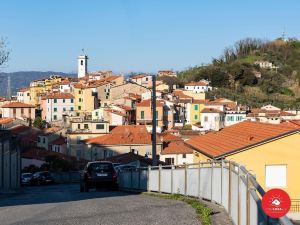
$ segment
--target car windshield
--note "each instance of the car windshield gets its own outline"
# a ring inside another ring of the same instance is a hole
[[[113,167],[111,163],[94,163],[90,165],[89,168],[91,171],[96,172],[111,172],[113,168]]]

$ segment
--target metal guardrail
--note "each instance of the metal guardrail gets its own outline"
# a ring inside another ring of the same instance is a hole
[[[300,212],[300,199],[292,199],[291,201],[291,205],[290,212]]]
[[[253,175],[242,166],[234,162],[225,160],[219,161],[202,162],[195,164],[189,164],[177,166],[167,166],[143,167],[135,169],[129,169],[121,171],[119,175],[119,186],[124,189],[163,193],[178,194],[199,198],[211,201],[221,205],[226,209],[234,224],[239,225],[255,225],[272,224],[292,225],[291,221],[286,216],[279,219],[272,219],[265,215],[261,207],[261,199],[265,192],[258,183]]]

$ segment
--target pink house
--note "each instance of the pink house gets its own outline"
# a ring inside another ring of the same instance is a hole
[[[5,117],[17,119],[35,119],[35,107],[32,105],[19,102],[9,102],[11,103],[4,104],[2,107],[2,112],[3,112],[2,116]]]

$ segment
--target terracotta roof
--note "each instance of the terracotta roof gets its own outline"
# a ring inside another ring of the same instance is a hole
[[[280,114],[282,116],[295,116],[295,114],[289,112],[283,111],[281,111]]]
[[[0,118],[0,124],[7,124],[12,122],[15,120],[12,118]]]
[[[166,148],[165,147],[161,153],[162,155],[173,154],[193,154],[193,150],[189,147],[185,145],[183,141],[179,141],[181,142],[171,142]]]
[[[132,75],[131,79],[138,79],[146,77],[148,75],[142,74],[138,74],[133,76]]]
[[[52,93],[46,96],[47,99],[74,99],[74,96],[72,94],[68,93],[63,93],[57,92],[59,93]]]
[[[110,134],[108,134],[85,140],[83,141],[90,144],[108,145],[112,145],[133,144],[151,144],[151,134],[147,131],[146,126],[142,125],[126,125],[122,126],[118,126],[113,129]]]
[[[191,103],[196,104],[204,104],[210,101],[207,99],[202,100],[198,99],[193,99],[193,102]]]
[[[251,146],[262,143],[269,140],[288,134],[294,131],[300,131],[300,130],[292,127],[282,125],[278,125],[245,121],[231,126],[223,129],[218,132],[213,132],[203,135],[198,136],[191,139],[186,142],[187,144],[202,153],[210,157],[220,157]]]
[[[28,87],[24,88],[22,88],[17,91],[19,92],[25,92],[30,90],[30,88]]]
[[[71,82],[67,79],[65,79],[61,81],[60,84],[61,85],[69,85]]]
[[[62,145],[66,144],[66,139],[64,137],[60,136],[60,137],[53,141],[52,144],[53,145]]]
[[[33,148],[25,152],[21,153],[21,157],[24,158],[36,159],[41,160],[46,160],[44,159],[48,156],[57,156],[63,159],[70,161],[76,160],[76,158],[72,156],[64,155],[66,154],[58,153],[53,151],[49,151],[45,149],[41,148]]]
[[[152,159],[145,157],[134,153],[128,152],[130,153],[126,153],[114,156],[107,158],[106,157],[106,161],[109,161],[113,163],[128,164],[132,162],[139,161],[143,163],[145,165],[152,165]]]
[[[12,103],[8,103],[2,106],[2,108],[34,108],[34,106],[32,105],[19,102],[10,102]]]
[[[213,108],[205,108],[200,112],[203,113],[220,113],[223,111]]]
[[[284,125],[289,126],[296,128],[300,128],[300,121],[286,121],[280,124]]]
[[[146,99],[148,100],[145,100],[141,102],[136,104],[136,107],[151,107],[151,99]],[[164,101],[162,100],[156,100],[156,107],[163,107],[164,105]]]
[[[179,137],[172,134],[168,132],[166,132],[162,134],[161,135],[163,142],[170,142],[177,141],[181,141],[183,140]]]
[[[200,81],[198,82],[191,82],[184,85],[186,86],[208,86],[208,84],[204,82]]]
[[[173,92],[175,96],[179,98],[180,99],[190,99],[188,100],[194,99],[192,97],[185,94],[184,94],[182,90],[174,90],[174,92]]]
[[[128,116],[126,114],[121,112],[121,111],[110,109],[105,109],[106,112],[107,110],[107,112],[115,114],[121,116],[125,116],[123,117]]]

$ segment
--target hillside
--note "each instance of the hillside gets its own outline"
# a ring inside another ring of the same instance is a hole
[[[1,73],[0,71],[0,96],[6,96],[7,94],[7,78],[10,74],[11,80],[11,92],[14,96],[19,88],[30,86],[29,85],[32,80],[34,80],[48,77],[51,75],[55,74],[65,76],[77,76],[74,74],[67,74],[60,72],[46,71],[48,72],[32,71],[19,71],[21,72],[5,73]]]
[[[279,38],[273,41],[265,41],[258,39],[253,39],[249,38],[237,42],[234,47],[226,48],[222,56],[218,58],[213,59],[209,65],[190,68],[179,73],[179,83],[182,85],[187,82],[192,81],[197,81],[201,79],[207,79],[211,81],[213,87],[218,87],[207,95],[209,98],[218,97],[224,97],[232,99],[248,105],[252,107],[258,107],[270,103],[276,106],[287,109],[287,108],[300,109],[300,41],[293,39],[283,40]],[[259,65],[258,62],[267,62],[273,64]]]

